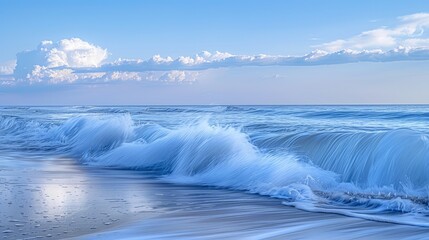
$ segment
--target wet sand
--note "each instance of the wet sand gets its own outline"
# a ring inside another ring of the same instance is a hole
[[[106,230],[129,221],[143,218],[151,215],[153,210],[148,208],[151,194],[143,183],[145,178],[138,172],[105,170],[85,167],[72,160],[64,159],[24,159],[20,156],[20,161],[13,159],[0,159],[0,236],[5,239],[22,239],[43,238],[58,239],[76,236]]]
[[[311,213],[283,205],[281,200],[241,192],[194,186],[171,184],[155,178],[147,172],[112,169],[103,169],[79,165],[74,160],[66,159],[36,158],[19,156],[19,161],[15,158],[0,158],[0,236],[4,239],[62,239],[66,238],[79,239],[111,239],[126,238],[149,239],[306,239],[420,239],[429,238],[429,228],[418,227],[370,221],[333,214]]]
[[[220,190],[215,190],[201,194],[197,193],[192,196],[181,196],[187,199],[192,198],[190,202],[185,203],[186,207],[173,211],[151,217],[104,232],[87,235],[78,239],[118,239],[122,238],[129,239],[339,239],[429,239],[429,228],[371,221],[334,214],[317,213],[301,211],[295,208],[281,205],[279,200],[241,193],[237,193]]]

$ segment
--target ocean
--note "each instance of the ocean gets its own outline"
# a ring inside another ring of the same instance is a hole
[[[46,170],[42,166],[49,165],[49,169],[56,174],[68,174],[70,182],[84,182],[82,172],[97,173],[97,182],[107,181],[114,186],[115,181],[108,179],[105,175],[119,173],[130,183],[140,183],[141,179],[150,179],[160,186],[187,186],[193,189],[193,194],[204,193],[200,198],[219,192],[244,195],[252,198],[279,202],[276,211],[302,210],[318,216],[325,214],[337,214],[349,218],[419,227],[425,230],[429,225],[429,105],[325,106],[60,106],[38,107],[0,107],[0,179],[3,183],[0,227],[5,237],[16,234],[21,225],[20,217],[31,219],[27,211],[21,214],[19,205],[9,211],[14,202],[24,202],[31,207],[29,197],[11,194],[14,182],[17,188],[24,186],[20,191],[28,191],[29,182],[24,180],[26,174],[42,177]],[[80,173],[68,172],[60,173],[56,172],[65,161]],[[68,200],[63,195],[72,194],[59,188],[58,206]],[[162,192],[163,187],[157,187],[154,194],[160,196],[169,192]],[[18,169],[22,175],[23,181],[15,181]],[[133,196],[134,201],[143,201],[143,197]],[[46,195],[42,188],[32,190]],[[262,203],[258,211],[263,212],[265,207]],[[94,229],[84,232],[89,234],[98,231]],[[64,211],[60,209],[55,213],[59,215]]]

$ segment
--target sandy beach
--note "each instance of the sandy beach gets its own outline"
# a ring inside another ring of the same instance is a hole
[[[1,160],[1,202],[0,233],[3,239],[124,239],[128,238],[141,239],[286,239],[353,239],[357,238],[372,239],[388,238],[393,239],[421,239],[427,237],[427,228],[368,221],[334,214],[311,213],[283,205],[281,200],[238,191],[233,191],[206,187],[172,184],[151,176],[150,172],[113,169],[96,168],[78,164],[72,159],[54,159],[47,157],[42,160],[40,156],[36,159],[31,157],[11,161],[7,159]]]

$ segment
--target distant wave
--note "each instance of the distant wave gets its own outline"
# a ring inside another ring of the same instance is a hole
[[[374,187],[392,186],[396,189],[406,190],[406,188],[410,189],[425,188],[429,185],[429,135],[421,132],[408,129],[395,129],[395,130],[372,132],[333,132],[311,133],[298,133],[285,135],[280,135],[266,138],[262,136],[256,140],[257,144],[261,147],[268,148],[286,148],[291,149],[298,154],[303,154],[315,164],[323,169],[335,172],[341,174],[342,181],[354,183],[361,187],[367,188]]]

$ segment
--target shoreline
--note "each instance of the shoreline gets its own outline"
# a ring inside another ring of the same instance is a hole
[[[187,208],[160,214],[105,231],[77,237],[72,239],[213,239],[339,239],[363,239],[422,239],[427,238],[428,228],[423,227],[373,221],[331,213],[308,212],[294,207],[282,205],[281,200],[242,192],[235,192],[226,190],[208,189],[214,193],[206,192],[200,201],[191,202]]]
[[[309,212],[281,204],[284,200],[238,191],[206,187],[168,183],[153,177],[148,172],[115,169],[97,168],[78,164],[72,159],[22,159],[18,161],[13,159],[0,161],[1,179],[1,206],[0,233],[2,238],[25,239],[112,239],[137,237],[147,239],[275,239],[310,239],[315,238],[348,239],[356,238],[377,239],[384,237],[401,239],[406,237],[421,238],[426,236],[428,228],[372,221],[330,213]]]

